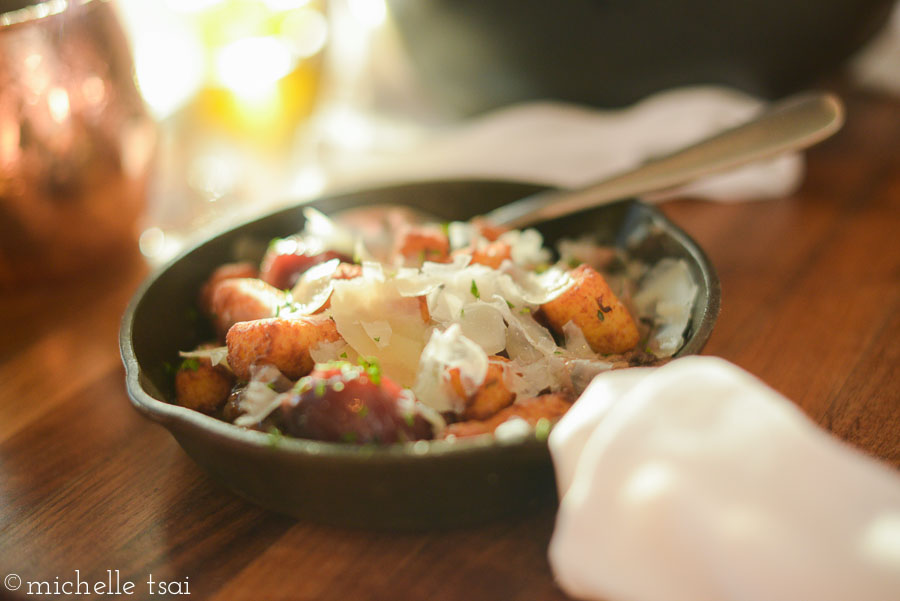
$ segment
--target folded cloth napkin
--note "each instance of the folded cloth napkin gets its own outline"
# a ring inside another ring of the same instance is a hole
[[[548,556],[558,584],[572,597],[613,601],[883,601],[900,598],[900,477],[893,470],[842,443],[814,425],[794,404],[749,374],[720,358],[687,356],[660,367],[609,372],[599,375],[552,432],[549,441],[558,480],[560,506]]]
[[[763,102],[732,89],[720,87],[694,87],[676,89],[656,94],[629,108],[620,110],[600,110],[559,102],[533,102],[503,108],[446,130],[425,134],[415,144],[403,144],[335,166],[330,177],[334,187],[356,187],[367,184],[416,179],[467,177],[518,180],[562,187],[578,187],[639,164],[652,157],[670,152],[749,119],[764,106]],[[803,177],[803,163],[801,155],[794,153],[751,165],[695,183],[678,192],[717,200],[746,200],[784,196],[795,190]]]

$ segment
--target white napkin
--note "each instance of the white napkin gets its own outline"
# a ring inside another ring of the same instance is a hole
[[[533,182],[562,187],[577,187],[637,165],[652,157],[669,152],[744,121],[763,108],[763,102],[729,88],[717,87],[691,87],[671,90],[654,95],[627,109],[605,111],[559,102],[536,102],[510,106],[441,131],[425,133],[414,143],[399,144],[334,166],[330,178],[333,187],[353,187],[383,182],[463,177],[506,179]],[[717,200],[743,200],[778,197],[791,193],[801,182],[804,162],[799,154],[789,154],[697,182],[681,192]]]
[[[793,403],[734,365],[714,357],[686,357],[660,367],[615,371],[599,375],[552,432],[549,442],[557,474],[561,503],[548,555],[558,584],[572,597],[613,601],[883,601],[900,598],[900,477],[889,468],[842,443],[814,425]]]

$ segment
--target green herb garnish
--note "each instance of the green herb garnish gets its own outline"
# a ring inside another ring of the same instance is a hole
[[[374,357],[360,357],[359,364],[361,366],[371,382],[377,386],[381,384],[381,369],[377,359]]]
[[[480,294],[475,280],[473,279],[471,283],[470,293],[477,299],[480,299]]]
[[[550,421],[546,418],[542,418],[538,420],[535,426],[535,436],[538,440],[543,441],[547,439],[549,435],[552,425]]]
[[[179,369],[182,370],[187,370],[196,371],[199,369],[200,365],[199,361],[195,358],[185,358],[181,363]]]
[[[318,397],[324,397],[326,390],[326,381],[321,379],[316,382],[315,387],[315,395]]]
[[[283,435],[279,428],[273,425],[269,428],[267,440],[268,445],[273,448],[278,446],[281,442],[283,438]]]
[[[296,394],[302,394],[312,389],[312,377],[306,376],[298,380],[293,389]]]

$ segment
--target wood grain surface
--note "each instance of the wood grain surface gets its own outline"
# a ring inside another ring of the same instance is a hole
[[[72,283],[0,294],[0,579],[14,573],[26,581],[81,580],[106,581],[108,569],[135,583],[133,598],[249,599],[262,601],[319,599],[548,600],[567,598],[555,585],[545,556],[556,509],[550,506],[532,515],[479,528],[422,534],[390,534],[337,529],[287,519],[254,507],[217,485],[193,464],[164,429],[140,417],[128,402],[117,344],[118,320],[147,268],[133,255]],[[857,448],[896,467],[900,461],[900,100],[845,90],[849,122],[839,135],[808,153],[808,177],[797,194],[773,201],[727,204],[680,200],[666,204],[663,209],[706,249],[720,275],[723,292],[721,317],[704,353],[721,356],[749,370],[798,403],[811,418]],[[180,584],[191,595],[148,594],[147,577]],[[34,598],[90,598],[46,595]]]

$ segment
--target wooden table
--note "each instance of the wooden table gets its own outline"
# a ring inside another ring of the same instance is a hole
[[[542,600],[566,598],[554,585],[545,555],[553,525],[554,507],[525,518],[470,530],[412,535],[350,531],[294,521],[255,508],[217,485],[188,459],[166,431],[140,417],[127,400],[117,345],[118,322],[130,295],[147,271],[138,257],[126,257],[110,274],[0,297],[0,577],[15,573],[25,580],[70,580],[105,581],[106,569],[136,583],[133,598],[149,598],[146,580],[181,582],[195,599],[353,599]],[[900,113],[900,100],[853,92],[847,95],[849,123],[838,136],[809,153],[808,178],[798,194],[774,201],[725,205],[686,200],[666,204],[665,211],[700,242],[718,269],[723,289],[722,313],[706,352],[736,362],[796,401],[811,418],[861,450],[900,467]]]

